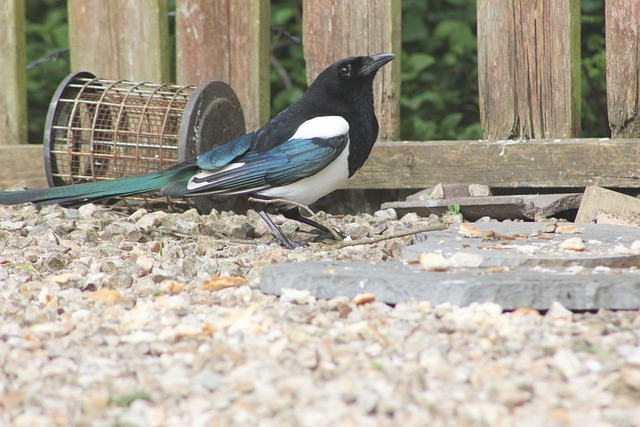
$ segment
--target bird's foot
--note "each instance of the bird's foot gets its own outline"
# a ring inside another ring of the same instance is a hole
[[[319,235],[313,238],[313,242],[322,242],[322,241],[330,239],[335,240],[336,238],[335,234],[338,235],[339,238],[344,239],[346,238],[346,234],[345,236],[340,230],[334,229],[336,234],[333,233],[329,231],[325,233]]]
[[[309,245],[305,242],[298,242],[291,240],[285,236],[283,235],[277,236],[279,235],[275,235],[273,236],[277,238],[279,244],[283,247],[287,249],[295,249],[301,247],[305,247]]]

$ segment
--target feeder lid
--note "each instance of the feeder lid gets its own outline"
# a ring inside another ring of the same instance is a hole
[[[243,112],[239,101],[233,89],[227,84],[221,81],[213,81],[209,80],[200,84],[191,96],[185,108],[178,134],[178,161],[185,161],[193,158],[213,148],[224,144],[245,134],[246,130]],[[198,209],[202,213],[208,213],[214,208],[221,210],[231,209],[237,198],[232,196],[218,197],[204,196],[187,199],[189,203]]]

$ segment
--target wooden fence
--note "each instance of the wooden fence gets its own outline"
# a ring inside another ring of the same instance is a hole
[[[439,182],[481,183],[500,188],[541,187],[583,187],[589,185],[634,188],[640,187],[640,60],[640,3],[636,0],[606,0],[607,105],[612,139],[580,139],[580,0],[477,0],[478,36],[479,113],[486,141],[399,142],[400,57],[382,70],[375,82],[376,111],[381,125],[380,139],[366,165],[349,184],[350,188],[423,188]],[[177,84],[196,84],[209,78],[227,81],[237,92],[245,113],[248,129],[254,129],[269,118],[269,55],[270,5],[268,0],[177,0],[176,21]],[[68,0],[72,71],[87,70],[103,78],[167,82],[169,73],[167,0]],[[335,59],[351,55],[384,52],[400,54],[401,0],[303,0],[303,45],[309,81]],[[30,186],[45,185],[41,147],[13,145],[26,140],[24,0],[6,0],[0,16],[0,187],[23,178]]]

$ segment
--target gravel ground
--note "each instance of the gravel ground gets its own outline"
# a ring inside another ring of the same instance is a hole
[[[345,298],[317,301],[304,292],[288,291],[279,299],[253,289],[262,267],[270,263],[323,259],[342,259],[377,262],[395,258],[412,237],[342,248],[321,244],[289,251],[277,246],[256,214],[213,213],[204,217],[191,210],[178,215],[140,210],[130,215],[88,205],[79,210],[47,207],[38,211],[32,206],[0,207],[0,425],[15,426],[253,426],[374,426],[378,425],[475,426],[640,426],[640,312],[573,313],[556,304],[544,315],[526,307],[506,314],[498,305],[487,303],[461,308],[415,301],[391,307],[379,302],[351,301]],[[438,221],[413,215],[397,220],[392,211],[379,211],[374,215],[336,217],[332,221],[355,239],[431,224]],[[307,240],[311,235],[296,231],[297,224],[276,216],[286,233]]]

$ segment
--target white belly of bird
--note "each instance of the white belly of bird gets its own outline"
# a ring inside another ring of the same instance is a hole
[[[348,161],[349,147],[347,145],[339,156],[330,164],[316,174],[288,185],[262,190],[258,194],[272,198],[279,198],[284,199],[305,205],[310,204],[327,194],[343,186],[348,181]]]

